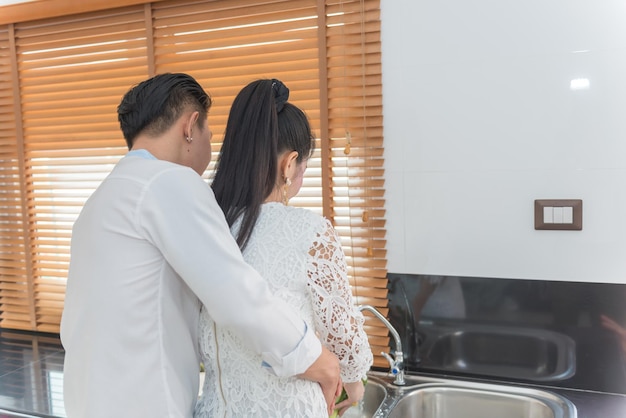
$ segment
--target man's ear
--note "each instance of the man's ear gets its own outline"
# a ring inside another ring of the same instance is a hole
[[[189,115],[185,124],[185,131],[184,133],[186,137],[193,138],[193,130],[197,123],[199,116],[199,111],[195,111],[190,114]]]

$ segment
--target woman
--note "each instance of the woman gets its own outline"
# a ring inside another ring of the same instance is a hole
[[[260,272],[276,295],[298,310],[309,326],[314,329],[325,346],[339,358],[342,378],[348,399],[336,405],[341,413],[362,398],[364,391],[362,379],[372,363],[372,355],[363,326],[363,318],[354,305],[347,276],[345,258],[335,231],[328,220],[308,210],[287,206],[288,200],[299,192],[308,160],[314,148],[314,141],[307,118],[299,108],[287,102],[289,90],[279,80],[257,80],[244,87],[235,99],[229,115],[224,140],[212,186],[218,203],[222,209],[247,262]],[[200,349],[207,375],[202,396],[196,407],[196,417],[328,417],[328,412],[318,384],[291,377],[278,377],[259,367],[260,357],[244,347],[232,330],[216,325],[204,311],[200,321]]]

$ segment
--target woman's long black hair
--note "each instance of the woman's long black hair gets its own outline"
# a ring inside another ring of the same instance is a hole
[[[285,151],[298,151],[298,163],[310,157],[314,149],[314,140],[307,117],[301,109],[287,102],[289,91],[283,83],[275,79],[261,79],[253,82],[244,87],[236,97],[230,111],[212,185],[217,201],[224,213],[230,227],[242,215],[242,222],[236,239],[241,250],[246,246],[259,215],[261,207],[276,185],[278,170],[278,156]]]

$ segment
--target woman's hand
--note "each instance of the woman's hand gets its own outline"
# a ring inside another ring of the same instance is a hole
[[[364,385],[363,381],[359,380],[360,381],[349,383],[344,383],[343,387],[348,397],[335,405],[335,410],[338,410],[338,415],[341,416],[345,413],[347,409],[358,404],[359,401],[363,398],[364,394]]]

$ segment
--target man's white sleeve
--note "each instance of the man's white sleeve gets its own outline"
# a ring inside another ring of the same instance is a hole
[[[265,280],[245,262],[210,188],[196,173],[188,169],[174,168],[155,178],[143,197],[137,216],[139,226],[156,247],[160,249],[167,261],[197,295],[217,325],[233,328],[259,354],[277,376],[292,376],[303,372],[321,355],[321,344],[313,332],[293,309],[271,294]]]

